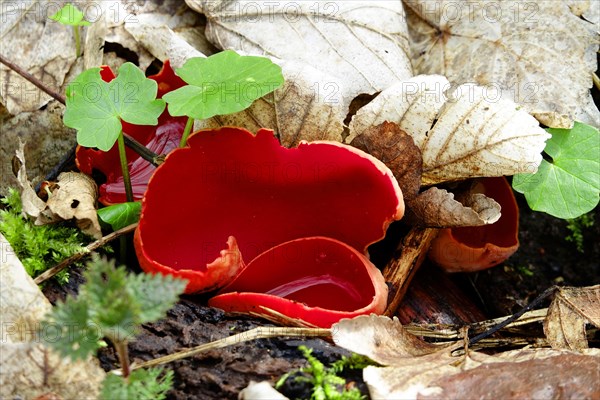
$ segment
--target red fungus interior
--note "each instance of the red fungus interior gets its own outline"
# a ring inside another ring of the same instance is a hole
[[[302,144],[292,150],[281,147],[271,130],[260,130],[256,136],[240,128],[222,128],[198,132],[189,138],[189,148],[174,151],[152,177],[144,200],[143,213],[139,229],[146,253],[150,259],[175,269],[205,270],[206,264],[216,260],[229,235],[236,237],[244,260],[249,261],[268,249],[284,242],[303,237],[324,236],[335,238],[363,252],[369,244],[380,239],[391,220],[399,218],[404,210],[400,191],[390,172],[376,166],[372,158],[357,150],[332,142]]]
[[[457,240],[472,248],[483,248],[488,242],[499,247],[510,247],[518,244],[518,208],[512,190],[507,181],[504,177],[495,177],[493,178],[485,178],[480,181],[481,188],[480,192],[493,199],[501,205],[501,218],[493,224],[477,227],[452,228],[452,236]]]
[[[273,295],[306,304],[311,307],[320,307],[340,311],[353,311],[371,303],[376,292],[364,264],[370,262],[355,250],[338,241],[321,237],[312,237],[291,241],[270,249],[256,258],[236,277],[234,281],[223,289],[220,293],[227,293],[236,291],[262,293]]]

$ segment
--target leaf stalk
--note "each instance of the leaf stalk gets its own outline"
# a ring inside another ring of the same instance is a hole
[[[127,160],[124,139],[122,130],[119,134],[117,141],[118,145],[119,155],[123,177],[127,202],[134,202],[133,194]]]
[[[194,118],[190,117],[189,116],[181,139],[180,141],[179,148],[185,147],[187,143],[187,139],[193,127],[194,123]]]

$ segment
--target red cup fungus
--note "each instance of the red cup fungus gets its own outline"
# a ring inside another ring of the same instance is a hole
[[[503,262],[517,250],[519,245],[518,238],[518,228],[519,210],[511,187],[506,178],[502,177],[482,178],[474,190],[492,198],[501,205],[501,218],[493,224],[475,227],[448,228],[442,229],[432,243],[428,253],[428,258],[448,272],[473,272],[489,268]]]
[[[106,178],[106,182],[99,187],[99,202],[105,205],[127,202],[117,146],[116,143],[111,150],[107,152],[79,146],[76,151],[76,164],[81,172],[92,175],[94,170],[101,172]],[[135,125],[122,121],[123,132],[129,135],[152,151],[158,154],[167,154],[178,146],[184,130],[187,117],[171,117],[166,108],[159,118],[158,126],[145,126]],[[132,150],[127,147],[126,152],[135,200],[141,200],[147,187],[147,183],[156,168]],[[176,75],[167,60],[158,74],[149,77],[157,82],[158,86],[157,98],[161,98],[165,94],[180,87],[186,85],[184,81]],[[112,81],[116,76],[108,66],[102,66],[100,72],[102,79],[106,82]]]
[[[260,313],[261,306],[276,311],[305,324],[326,327],[344,317],[383,311],[387,301],[387,288],[381,274],[366,257],[367,246],[381,239],[390,223],[403,217],[404,204],[399,186],[389,169],[377,159],[350,146],[330,141],[304,142],[290,149],[281,146],[271,130],[261,129],[254,135],[244,129],[226,127],[196,132],[188,140],[189,147],[174,150],[152,176],[142,203],[141,217],[134,242],[140,264],[146,272],[158,272],[188,279],[187,293],[205,292],[223,288],[210,304],[232,311]]]

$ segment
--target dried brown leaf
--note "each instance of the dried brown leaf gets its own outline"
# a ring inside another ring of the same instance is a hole
[[[425,389],[419,394],[418,399],[428,399],[449,398],[454,399],[467,398],[514,399],[546,399],[569,398],[592,399],[600,397],[600,357],[592,355],[584,355],[567,352],[557,352],[547,349],[540,349],[533,351],[524,350],[518,353],[506,354],[496,359],[490,358],[488,362],[477,367],[448,376],[443,376],[431,383],[429,393]]]
[[[88,176],[84,174],[73,172],[64,172],[59,175],[57,183],[53,187],[52,191],[46,204],[46,208],[41,212],[36,221],[36,225],[42,225],[59,221],[75,219],[78,227],[85,233],[97,239],[102,237],[101,229],[98,220],[96,209],[96,203],[98,195],[98,191],[96,183]]]
[[[221,126],[239,126],[254,132],[263,127],[273,129],[283,145],[287,147],[296,147],[301,140],[311,141],[324,140],[343,141],[343,116],[341,92],[339,90],[339,83],[335,78],[316,70],[308,65],[296,62],[272,60],[281,66],[285,81],[283,86],[254,102],[251,107],[239,113],[217,116],[198,123],[195,128],[213,128]]]
[[[508,99],[491,98],[485,88],[472,85],[451,86],[444,76],[418,76],[396,83],[383,91],[371,102],[357,112],[350,124],[350,136],[359,135],[370,127],[388,121],[397,123],[401,129],[410,134],[421,151],[423,159],[422,184],[429,185],[449,181],[478,177],[512,175],[522,172],[534,173],[542,159],[541,153],[550,135],[541,128],[536,120]]]
[[[232,48],[252,54],[267,55],[282,59],[299,61],[335,76],[343,85],[338,88],[344,95],[344,114],[350,101],[359,94],[377,92],[388,86],[389,82],[410,77],[412,72],[408,56],[409,46],[404,10],[400,2],[385,1],[309,2],[302,1],[262,2],[199,0],[185,0],[191,8],[205,15],[208,20],[206,35],[213,44],[221,49]],[[328,90],[316,85],[314,90]]]
[[[437,227],[441,228],[452,227],[480,226],[494,223],[500,218],[501,212],[501,207],[495,200],[480,193],[470,193],[463,195],[458,199],[455,199],[453,194],[444,189],[440,189],[436,187],[431,187],[417,196],[408,206],[412,217],[416,218],[416,223],[430,227]]]
[[[40,213],[45,207],[45,203],[37,195],[28,179],[27,175],[24,151],[24,143],[19,140],[18,148],[15,152],[15,157],[13,161],[13,167],[17,170],[12,172],[14,172],[21,190],[21,195],[22,209],[23,213],[30,217],[37,218]]]
[[[600,285],[582,288],[570,287],[566,287],[558,288],[554,299],[548,310],[547,316],[544,322],[544,331],[549,342],[552,347],[558,349],[563,349],[580,350],[588,347],[585,325],[589,322],[600,329]]]
[[[449,3],[444,0],[403,0],[406,7],[414,69],[417,74],[443,74],[454,84],[475,83],[493,90],[500,89],[499,97],[514,100],[546,126],[569,128],[574,119],[598,126],[600,122],[600,113],[594,104],[589,90],[592,85],[591,73],[596,70],[596,52],[598,48],[597,27],[573,14],[565,2],[553,0],[545,0],[532,2],[514,1],[504,1],[492,3],[461,0]],[[599,8],[596,0],[592,8]]]
[[[539,398],[543,399],[566,398],[594,398],[600,396],[600,349],[585,349],[583,354],[549,349],[529,349],[505,352],[493,356],[473,351],[462,357],[452,357],[449,348],[441,348],[424,342],[405,331],[397,320],[372,315],[343,320],[332,327],[332,338],[337,345],[368,356],[386,367],[369,366],[362,372],[372,398],[397,398],[406,399],[439,398]]]
[[[335,344],[349,350],[366,356],[383,365],[394,365],[404,359],[410,360],[416,357],[438,352],[440,347],[428,343],[407,332],[397,318],[392,319],[372,314],[368,316],[361,316],[350,319],[343,319],[332,326],[332,337]]]
[[[393,173],[400,185],[405,202],[409,202],[416,197],[419,191],[422,171],[422,157],[419,149],[414,143],[411,137],[394,123],[386,121],[379,125],[368,128],[362,132],[360,136],[355,137],[350,144],[374,156],[384,163]]]

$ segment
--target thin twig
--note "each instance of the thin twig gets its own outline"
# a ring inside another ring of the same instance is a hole
[[[55,99],[62,104],[66,106],[66,100],[65,96],[46,86],[41,80],[29,73],[0,54],[0,62],[8,67],[41,90]],[[160,165],[162,158],[161,156],[153,152],[129,135],[124,132],[124,137],[125,145],[133,150],[145,160],[156,166]],[[73,149],[71,153],[75,153]]]
[[[113,232],[93,242],[86,246],[84,251],[75,254],[65,259],[53,267],[47,270],[35,278],[34,281],[38,285],[54,276],[68,266],[78,261],[98,248],[123,235],[132,232],[137,227],[138,223],[135,223]]]
[[[13,63],[0,54],[0,62],[8,67],[20,75],[38,88],[58,101],[63,104],[65,104],[65,96],[53,90],[47,86],[40,80],[17,65]]]
[[[329,329],[317,328],[273,327],[259,327],[251,330],[197,346],[193,348],[137,364],[131,365],[131,371],[141,368],[146,368],[194,356],[201,353],[214,349],[222,348],[253,340],[280,337],[330,337],[333,332]],[[120,374],[121,369],[110,371],[113,373]]]
[[[488,330],[470,339],[469,344],[470,346],[482,339],[492,335],[493,334],[519,318],[528,311],[534,308],[549,296],[555,292],[557,287],[554,286],[546,290],[530,303],[518,312],[507,318],[503,321],[494,326]]]

